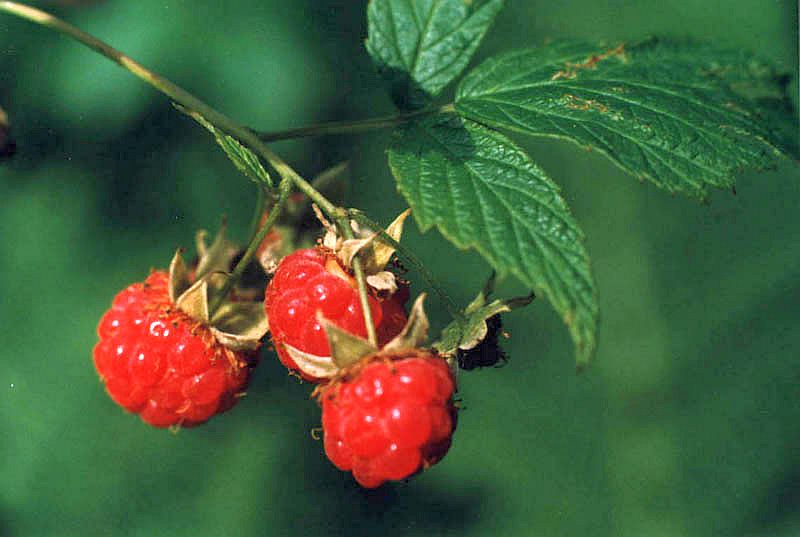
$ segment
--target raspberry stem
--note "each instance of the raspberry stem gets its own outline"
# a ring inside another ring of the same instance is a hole
[[[367,283],[362,263],[360,258],[360,254],[356,254],[352,261],[352,267],[357,284],[361,306],[363,313],[368,339],[375,347],[378,347],[377,335],[369,302]],[[344,210],[344,216],[336,218],[336,223],[343,237],[351,240],[354,236],[349,215]]]
[[[259,223],[263,214],[266,203],[266,189],[259,185],[257,188],[257,197],[253,215],[249,228],[248,239],[248,245],[252,242],[259,230]]]
[[[234,268],[230,276],[226,279],[225,283],[219,293],[214,296],[209,305],[209,317],[213,317],[214,312],[219,308],[225,298],[241,277],[246,268],[253,258],[259,246],[264,239],[274,223],[280,215],[292,189],[292,183],[289,179],[284,178],[279,185],[279,197],[271,209],[267,219],[264,224],[252,238],[244,254]]]

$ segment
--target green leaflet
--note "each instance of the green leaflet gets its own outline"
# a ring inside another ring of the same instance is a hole
[[[270,189],[274,188],[272,179],[257,156],[249,149],[242,145],[239,141],[223,132],[207,121],[201,114],[174,103],[175,108],[192,118],[212,133],[216,141],[239,171],[258,185]]]
[[[435,226],[458,247],[477,249],[500,274],[510,272],[541,295],[547,297],[568,326],[576,346],[579,367],[587,363],[594,351],[598,310],[588,257],[583,245],[583,235],[560,194],[558,188],[525,153],[502,134],[465,119],[451,115],[429,117],[398,130],[389,151],[389,163],[400,190],[412,208],[416,220],[423,232]]]
[[[667,190],[703,198],[709,186],[724,188],[733,186],[733,175],[745,168],[762,169],[773,167],[782,154],[798,156],[795,114],[787,113],[786,79],[768,65],[740,52],[720,51],[704,45],[668,43],[654,39],[631,45],[599,45],[576,41],[560,41],[499,56],[483,63],[464,78],[457,91],[456,110],[465,117],[493,126],[530,134],[560,137],[603,152],[622,168]]]
[[[368,37],[366,47],[384,77],[389,81],[394,102],[402,109],[419,108],[428,103],[429,99],[437,94],[466,67],[472,55],[503,5],[503,0],[371,0],[368,7]]]

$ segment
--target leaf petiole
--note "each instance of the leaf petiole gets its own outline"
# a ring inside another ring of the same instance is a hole
[[[450,103],[437,108],[428,108],[412,112],[362,120],[337,121],[320,123],[298,128],[269,132],[256,132],[262,142],[273,142],[283,140],[337,134],[355,134],[399,126],[417,118],[438,113],[455,113],[454,103]]]

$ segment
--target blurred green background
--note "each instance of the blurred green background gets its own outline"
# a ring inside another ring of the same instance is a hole
[[[108,61],[50,31],[0,15],[0,105],[8,111],[19,148],[16,158],[0,167],[0,432],[0,536],[454,535],[477,536],[800,536],[800,305],[800,172],[790,163],[773,172],[742,176],[735,195],[718,191],[707,207],[642,185],[601,158],[565,143],[521,140],[563,189],[588,237],[603,315],[599,354],[585,375],[575,376],[571,343],[561,323],[543,300],[506,318],[511,362],[504,368],[462,373],[460,384],[464,406],[453,448],[441,465],[409,482],[367,493],[327,462],[309,430],[319,424],[319,410],[308,399],[309,387],[295,382],[266,350],[247,397],[230,413],[198,429],[173,434],[149,428],[116,407],[104,393],[91,363],[95,324],[118,290],[166,263],[177,245],[191,246],[195,228],[216,229],[222,212],[228,215],[235,236],[244,236],[253,200],[252,186],[237,174],[204,131],[171,108],[168,101]],[[244,122],[267,131],[317,121],[391,114],[391,106],[363,50],[365,2],[348,0],[106,1],[80,8],[39,3],[116,46]],[[555,2],[510,0],[478,56],[561,36],[625,40],[651,35],[688,36],[759,51],[796,75],[798,33],[795,2],[759,0],[624,0]],[[307,176],[348,156],[354,167],[348,202],[386,222],[403,207],[385,163],[386,133],[279,143],[275,148]],[[461,302],[474,294],[489,270],[476,254],[457,252],[433,232],[422,236],[411,226],[406,239]],[[446,320],[440,304],[429,301],[438,327]],[[523,290],[510,279],[500,286],[505,295]]]

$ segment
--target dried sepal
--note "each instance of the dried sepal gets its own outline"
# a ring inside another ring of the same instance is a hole
[[[237,246],[226,238],[227,223],[223,221],[221,226],[210,245],[207,244],[208,232],[205,230],[198,230],[195,236],[195,241],[198,257],[198,261],[194,276],[198,279],[212,272],[226,272],[230,271],[231,263],[238,251]]]
[[[412,307],[406,324],[401,332],[381,349],[382,352],[394,352],[422,347],[428,339],[429,321],[424,309],[424,300],[426,296],[423,292],[415,301]]]
[[[210,323],[210,330],[221,344],[234,351],[252,351],[258,348],[261,340],[269,329],[268,319],[260,302],[228,302],[219,307],[212,317]]]
[[[175,304],[178,298],[191,286],[191,282],[189,270],[182,256],[183,249],[178,249],[172,259],[169,268],[169,282],[168,289],[170,300]]]
[[[204,278],[194,283],[175,300],[176,307],[193,319],[208,325],[209,318],[208,283]]]
[[[306,244],[300,244],[300,236],[294,227],[279,225],[273,225],[274,234],[271,238],[272,230],[257,251],[257,261],[265,274],[271,275],[276,271],[281,259],[292,252],[305,247],[313,247],[313,241]]]
[[[387,271],[382,271],[375,274],[371,274],[367,275],[366,280],[368,285],[375,290],[382,296],[391,296],[398,290],[397,278],[394,273]]]
[[[366,258],[365,263],[367,267],[367,272],[375,273],[383,270],[389,262],[395,251],[394,247],[380,240],[372,246],[372,254]],[[399,242],[401,238],[405,220],[411,214],[411,210],[407,209],[400,214],[395,219],[385,230],[386,234],[391,237],[394,241]]]
[[[379,239],[382,230],[373,230],[360,227],[357,222],[351,220],[350,224],[355,237],[351,239],[343,239],[334,225],[329,222],[322,214],[318,207],[313,206],[317,217],[326,231],[322,241],[323,247],[334,252],[343,266],[351,267],[354,256],[359,255],[367,275],[375,275],[383,272],[395,252],[395,247]],[[399,215],[385,230],[386,234],[398,243],[401,237],[404,223],[411,211],[408,209]]]

